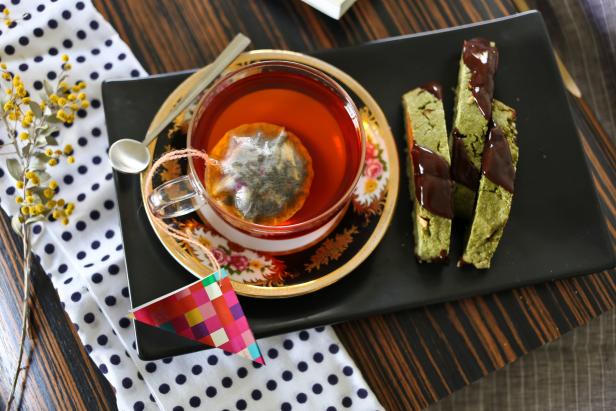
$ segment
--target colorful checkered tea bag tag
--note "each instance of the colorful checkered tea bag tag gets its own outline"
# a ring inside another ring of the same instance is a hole
[[[161,217],[152,212],[152,222],[159,229],[177,240],[187,242],[201,249],[207,257],[214,269],[213,273],[186,286],[136,308],[131,312],[136,320],[225,351],[239,355],[261,364],[265,363],[232,286],[226,270],[222,269],[212,252],[194,236],[165,223]],[[152,165],[145,178],[145,196],[149,199],[153,191],[153,175],[164,162],[184,158],[200,158],[208,167],[217,163],[203,151],[192,149],[185,149],[165,153]],[[148,200],[148,208],[153,206]]]
[[[264,360],[232,286],[226,270],[222,269],[202,279],[133,309],[132,314],[136,320],[161,329],[246,358],[264,365]]]

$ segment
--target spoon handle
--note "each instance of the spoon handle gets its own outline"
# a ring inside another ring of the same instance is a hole
[[[201,73],[198,74],[198,86],[185,96],[162,121],[147,133],[144,139],[143,144],[147,145],[163,131],[165,127],[192,103],[195,98],[213,82],[222,72],[226,68],[239,56],[250,43],[250,39],[239,32],[235,37],[209,67]]]

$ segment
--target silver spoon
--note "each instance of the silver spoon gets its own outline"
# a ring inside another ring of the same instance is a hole
[[[130,173],[134,174],[139,173],[147,168],[150,162],[150,152],[147,145],[160,134],[167,126],[174,119],[192,103],[195,98],[213,82],[243,51],[250,43],[250,39],[241,33],[236,36],[208,68],[210,69],[198,74],[197,82],[198,86],[183,98],[165,118],[160,122],[147,134],[142,142],[131,139],[121,139],[112,144],[108,154],[111,165],[116,170],[125,173]]]

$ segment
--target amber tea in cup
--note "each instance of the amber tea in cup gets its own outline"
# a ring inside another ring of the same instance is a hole
[[[278,128],[297,138],[308,153],[312,174],[308,192],[299,209],[295,210],[289,218],[272,224],[263,224],[229,211],[229,206],[207,190],[208,172],[202,161],[191,161],[190,175],[183,178],[200,194],[204,196],[214,211],[235,228],[256,236],[295,236],[318,228],[338,216],[349,201],[363,169],[365,144],[365,139],[357,109],[349,95],[332,79],[318,70],[299,63],[284,61],[262,61],[244,66],[224,76],[204,95],[190,124],[188,135],[188,147],[204,150],[215,159],[221,143],[234,130],[254,129],[253,125],[263,125],[268,128]]]
[[[211,152],[219,141],[228,131],[246,124],[257,123],[268,123],[283,127],[297,136],[310,155],[314,174],[310,191],[302,207],[286,221],[279,226],[292,226],[313,220],[324,214],[342,200],[347,199],[360,173],[363,160],[364,140],[357,112],[347,94],[334,82],[323,74],[309,67],[297,63],[279,62],[261,62],[237,71],[221,81],[203,100],[190,131],[190,146]],[[195,167],[199,178],[204,179],[204,167]]]

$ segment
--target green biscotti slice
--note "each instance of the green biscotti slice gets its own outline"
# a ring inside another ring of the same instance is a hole
[[[455,96],[454,113],[450,145],[454,151],[455,137],[456,132],[465,137],[461,138],[465,153],[477,173],[481,168],[481,160],[484,144],[484,140],[488,127],[488,119],[484,115],[478,105],[474,96],[470,85],[472,74],[471,69],[465,64],[463,54],[460,59],[457,86]],[[456,215],[467,219],[471,219],[475,198],[475,190],[456,181],[454,175],[454,210]]]
[[[413,228],[416,258],[421,262],[446,261],[449,252],[451,229],[451,219],[440,216],[423,207],[415,196],[414,175],[411,151],[415,143],[439,155],[449,165],[451,164],[442,100],[430,92],[422,88],[415,88],[402,96],[406,129],[408,154],[407,171],[409,178],[410,195],[413,200]]]
[[[481,175],[474,214],[465,249],[460,263],[469,264],[481,269],[489,268],[491,260],[498,246],[510,213],[513,194],[490,180],[486,175]],[[518,157],[517,132],[515,121],[516,114],[515,110],[494,99],[492,109],[492,118],[496,126],[500,127],[508,144],[514,170],[517,164]]]

